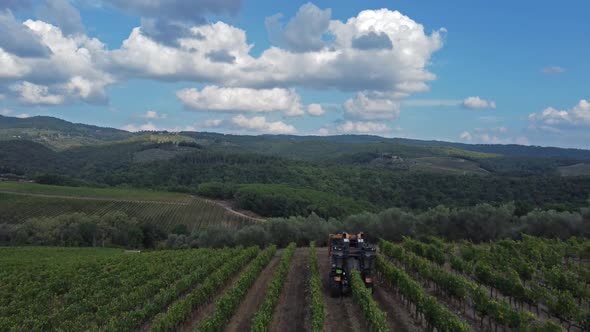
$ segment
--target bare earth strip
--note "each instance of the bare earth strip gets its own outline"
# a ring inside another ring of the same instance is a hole
[[[273,320],[270,331],[295,332],[309,330],[310,319],[310,315],[308,299],[309,287],[309,271],[308,264],[309,248],[297,248],[291,262],[288,275],[278,303],[273,314]]]
[[[329,283],[330,260],[329,260],[327,248],[317,248],[318,262],[323,285],[326,314],[325,319],[325,330],[328,332],[335,331],[350,332],[367,330],[367,326],[363,321],[362,315],[359,310],[352,301],[350,296],[346,297],[334,298],[330,297]]]
[[[387,315],[387,319],[390,330],[398,332],[407,332],[426,331],[425,327],[420,327],[418,323],[411,317],[408,311],[401,301],[397,297],[394,291],[390,289],[379,280],[374,286],[374,298],[379,304],[381,308]]]
[[[253,220],[259,222],[267,221],[264,219],[259,216],[254,216],[252,211],[248,214],[244,213],[235,209],[229,201],[217,200],[209,199],[207,198],[197,197],[204,200],[208,202],[219,206],[224,208],[227,211],[237,216]],[[198,196],[194,196],[192,197],[196,197]],[[248,212],[250,211],[246,211],[244,212]]]
[[[267,288],[272,276],[276,269],[280,260],[280,256],[277,252],[268,265],[264,270],[263,270],[253,286],[248,291],[245,298],[239,306],[237,311],[232,318],[224,331],[238,332],[245,331],[250,331],[252,317],[259,308],[264,300]]]

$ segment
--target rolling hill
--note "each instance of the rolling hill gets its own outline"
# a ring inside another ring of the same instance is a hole
[[[367,135],[306,136],[284,135],[263,135],[257,136],[235,135],[201,132],[182,132],[178,134],[164,132],[154,133],[156,142],[166,136],[173,140],[178,140],[178,136],[182,136],[181,140],[190,140],[189,137],[200,144],[248,150],[252,152],[273,154],[306,159],[316,159],[318,150],[330,156],[382,146],[384,152],[395,152],[418,155],[422,157],[426,154],[461,154],[469,156],[469,152],[476,152],[472,156],[497,155],[513,157],[559,158],[577,160],[590,160],[590,150],[534,146],[487,144],[468,144],[452,142],[419,140],[398,138],[389,138]],[[37,116],[23,119],[14,117],[0,116],[0,140],[23,140],[34,141],[56,149],[65,149],[77,146],[91,145],[103,142],[145,140],[149,133],[133,133],[118,129],[75,123],[48,116]],[[342,151],[344,146],[354,150]],[[312,148],[308,145],[319,145],[319,147]]]
[[[353,206],[370,206],[369,210],[396,207],[421,210],[441,205],[457,207],[486,203],[499,204],[515,201],[525,212],[535,208],[574,209],[584,206],[590,192],[590,178],[581,166],[571,166],[585,163],[590,151],[584,150],[494,145],[488,146],[351,135],[321,137],[312,136],[264,135],[259,136],[229,135],[201,132],[144,132],[136,133],[71,123],[58,119],[43,117],[24,119],[0,117],[0,130],[23,131],[19,138],[0,140],[0,177],[32,179],[44,184],[127,187],[201,194],[234,202],[267,217],[282,216],[292,213],[306,214],[312,211],[336,211],[335,217],[351,213],[332,207],[342,204]],[[30,130],[52,130],[61,133],[55,142],[24,135]],[[76,137],[76,146],[64,147],[59,137]],[[238,195],[243,185],[256,185],[257,190],[245,195]],[[271,210],[264,208],[264,202],[271,198],[274,202]],[[330,212],[321,215],[330,218]],[[285,190],[288,186],[296,191]]]
[[[134,135],[130,133],[122,130],[101,127],[83,124],[77,124],[52,117],[42,116],[38,116],[20,119],[12,117],[0,116],[0,140],[28,140],[40,143],[55,149],[64,149],[76,146],[80,146],[108,141],[122,140]]]

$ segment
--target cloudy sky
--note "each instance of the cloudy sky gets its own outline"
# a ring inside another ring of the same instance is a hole
[[[191,130],[254,134],[298,134],[302,135],[363,134],[482,143],[510,143],[590,148],[590,22],[587,18],[590,4],[581,0],[564,2],[536,1],[533,7],[529,2],[508,0],[486,1],[458,0],[453,2],[416,0],[322,1],[155,0],[0,0],[0,114],[14,116],[50,115],[73,121],[133,130]]]

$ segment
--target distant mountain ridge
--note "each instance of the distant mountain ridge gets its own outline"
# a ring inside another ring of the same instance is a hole
[[[288,135],[261,135],[257,136],[225,134],[202,132],[182,132],[178,134],[198,139],[218,140],[231,142],[238,145],[256,144],[256,148],[260,147],[262,142],[268,144],[272,143],[305,142],[313,141],[346,144],[369,144],[380,143],[397,144],[408,147],[433,148],[450,148],[480,153],[493,154],[509,157],[548,158],[559,158],[585,161],[590,159],[590,150],[581,149],[534,146],[489,144],[469,144],[452,142],[398,138],[387,138],[371,135],[304,136]],[[46,116],[38,116],[27,118],[0,116],[0,140],[20,139],[34,141],[55,148],[66,148],[113,141],[124,140],[144,134],[128,132],[124,130],[70,122],[58,118]]]
[[[25,118],[21,118],[2,116],[0,114],[0,129],[18,128],[39,129],[62,131],[70,131],[68,132],[83,134],[99,138],[112,140],[117,139],[123,139],[132,136],[132,134],[126,131],[118,129],[78,123],[69,122],[58,118],[46,116],[37,116]]]

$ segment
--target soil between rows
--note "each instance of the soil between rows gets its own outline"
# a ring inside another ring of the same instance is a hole
[[[330,260],[328,256],[328,252],[327,248],[317,248],[318,261],[320,274],[322,278],[325,306],[325,331],[329,332],[334,331],[352,332],[357,331],[366,331],[367,327],[359,310],[352,301],[352,298],[349,296],[337,298],[330,297],[329,284]]]
[[[251,321],[254,315],[264,300],[266,294],[266,290],[273,275],[278,266],[281,255],[277,252],[270,262],[261,273],[254,284],[249,290],[230,321],[225,330],[226,331],[234,332],[249,331],[251,330]]]
[[[411,317],[407,309],[392,290],[380,280],[378,280],[374,289],[374,298],[379,304],[382,310],[386,313],[389,327],[392,331],[401,332],[410,332],[423,331],[426,329],[420,326],[418,322]]]
[[[309,287],[309,269],[308,264],[309,248],[297,248],[291,262],[288,275],[278,303],[273,314],[273,321],[271,325],[270,331],[292,332],[296,332],[309,330],[310,322]]]

